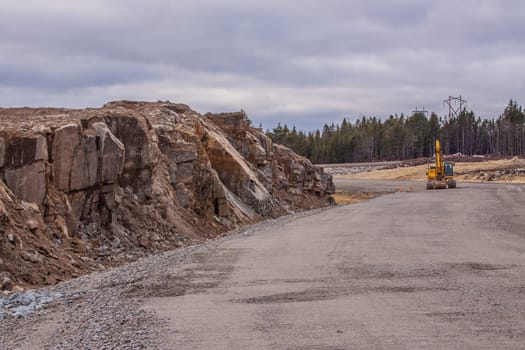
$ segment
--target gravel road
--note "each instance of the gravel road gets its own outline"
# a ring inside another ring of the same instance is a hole
[[[425,183],[412,183],[413,191],[398,192],[361,203],[282,218],[250,227],[228,237],[148,258],[121,268],[80,278],[54,287],[38,290],[39,296],[48,294],[47,303],[35,306],[36,313],[24,317],[15,317],[7,313],[0,325],[5,349],[367,349],[525,349],[525,185],[459,184],[457,189],[428,191],[421,190]],[[335,185],[349,189],[373,184],[346,180]],[[383,181],[374,185],[396,191],[400,183]]]

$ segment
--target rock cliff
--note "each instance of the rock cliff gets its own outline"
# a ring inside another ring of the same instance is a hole
[[[0,109],[0,289],[50,284],[110,265],[135,259],[143,255],[186,245],[219,235],[243,225],[293,212],[330,205],[334,187],[331,177],[289,149],[275,144],[261,130],[251,127],[244,113],[211,114],[201,115],[183,104],[134,102],[121,101],[109,103],[100,109],[73,110],[44,108],[38,109],[20,108]]]

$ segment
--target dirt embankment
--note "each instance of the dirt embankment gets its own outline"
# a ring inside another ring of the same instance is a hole
[[[455,162],[455,177],[457,181],[480,182],[494,182],[525,183],[525,159],[516,157],[510,159],[488,160],[482,160],[465,162],[463,161]],[[346,178],[388,180],[402,180],[415,181],[420,180],[424,182],[428,161],[423,162],[411,161],[402,163],[393,168],[369,167],[353,168],[347,166],[339,168],[334,167],[335,171],[330,169],[326,169],[328,173],[333,173],[335,177]]]
[[[378,180],[421,181],[425,181],[426,172],[430,159],[415,159],[403,162],[389,162],[342,164],[332,164],[323,167],[326,172],[332,174],[335,180],[341,179]],[[455,162],[455,177],[458,182],[489,182],[512,183],[525,183],[525,159],[514,157],[510,159],[488,159],[484,157],[467,157],[455,155],[447,159]],[[356,203],[386,194],[391,192],[350,192],[338,187],[337,191],[333,196],[337,203],[343,205]]]

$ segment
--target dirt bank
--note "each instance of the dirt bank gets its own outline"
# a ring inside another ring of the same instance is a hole
[[[515,157],[510,159],[493,160],[470,162],[455,162],[455,168],[456,178],[458,181],[481,182],[520,183],[525,183],[525,159]],[[334,169],[338,169],[335,176],[342,178],[366,179],[389,180],[424,181],[427,165],[408,165],[411,163],[402,163],[397,167],[388,169],[364,168],[360,171],[344,171],[349,166],[338,168],[334,166]]]

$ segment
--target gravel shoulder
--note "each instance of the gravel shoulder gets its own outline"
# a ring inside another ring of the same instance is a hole
[[[192,285],[187,276],[173,276],[170,269],[191,265],[200,256],[213,253],[219,244],[236,239],[241,239],[263,229],[278,227],[288,222],[329,210],[325,208],[298,213],[258,223],[232,232],[226,236],[208,240],[202,244],[191,246],[143,258],[133,263],[83,276],[57,285],[0,297],[0,349],[159,349],[162,334],[169,329],[166,319],[142,307],[150,296],[183,295]]]

